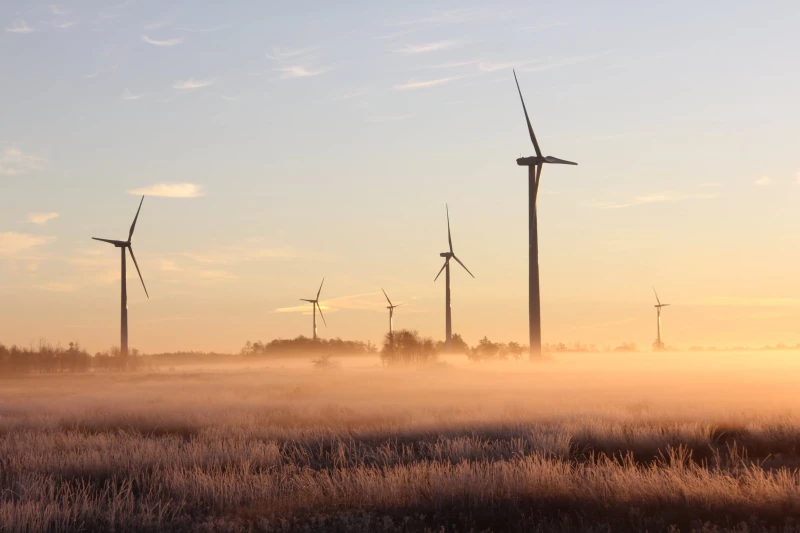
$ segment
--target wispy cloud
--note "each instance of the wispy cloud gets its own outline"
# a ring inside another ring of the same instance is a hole
[[[169,47],[178,45],[184,43],[184,38],[180,37],[162,40],[153,39],[146,35],[142,35],[141,38],[142,41],[148,44],[161,47]]]
[[[0,233],[0,256],[9,257],[15,257],[34,248],[42,246],[52,241],[55,237],[37,236],[28,234],[11,232]]]
[[[230,101],[237,101],[238,99],[238,97],[233,97],[222,94],[220,96],[223,100]]]
[[[204,196],[203,189],[201,185],[190,183],[176,183],[172,184],[156,184],[131,190],[127,193],[134,195],[140,195],[175,198],[192,198]]]
[[[77,291],[79,287],[75,284],[60,282],[50,282],[38,286],[37,288],[44,291],[51,292],[68,293],[72,293]]]
[[[4,152],[0,152],[0,176],[4,175],[8,176],[22,174],[39,170],[42,168],[45,160],[43,158],[26,154],[17,148],[6,148]]]
[[[427,65],[420,68],[427,69],[442,69],[457,68],[467,66],[469,66],[480,63],[480,60],[472,60],[452,62],[440,64]]]
[[[50,212],[48,213],[28,213],[26,218],[27,222],[28,222],[42,226],[46,225],[50,221],[58,217],[60,215],[55,212]]]
[[[313,51],[314,48],[293,49],[274,46],[271,51],[265,54],[268,59],[279,61],[293,60],[306,55]]]
[[[468,22],[477,20],[486,14],[484,8],[474,7],[472,8],[460,8],[435,12],[428,16],[421,18],[398,22],[390,24],[394,26],[404,26],[424,24],[454,24]]]
[[[311,314],[312,310],[309,303],[303,303],[305,304],[295,306],[276,308],[274,312],[283,313],[292,313]],[[321,306],[326,310],[329,308]]]
[[[168,260],[162,260],[160,263],[160,270],[168,272],[176,272],[184,270],[179,267],[174,261]]]
[[[634,197],[630,200],[625,202],[619,203],[602,202],[598,201],[591,202],[585,205],[591,207],[596,207],[604,209],[614,209],[630,207],[649,204],[675,202],[684,200],[701,199],[712,199],[719,196],[715,194],[685,194],[659,193]]]
[[[385,300],[382,299],[383,295],[378,291],[365,293],[320,300],[320,307],[326,312],[335,312],[341,310],[366,310],[383,311],[385,308]],[[304,303],[295,306],[276,308],[274,312],[283,313],[289,313],[312,314],[312,309],[310,303]]]
[[[601,51],[594,53],[561,58],[555,58],[536,60],[510,60],[494,62],[492,61],[481,61],[479,64],[479,71],[486,73],[516,69],[520,72],[541,72],[565,66],[576,64],[600,57],[609,53],[609,51]]]
[[[403,84],[395,85],[392,89],[399,91],[411,90],[434,87],[446,84],[459,79],[458,77],[448,77],[431,80],[419,81],[411,80]]]
[[[210,280],[231,280],[236,278],[236,276],[230,272],[219,270],[204,270],[199,272],[199,277],[203,279]]]
[[[120,98],[120,100],[125,101],[133,101],[142,99],[145,96],[142,94],[136,95],[131,93],[127,88]]]
[[[64,22],[58,23],[54,23],[54,26],[59,29],[67,29],[76,26],[78,23],[75,21],[66,21]]]
[[[754,184],[759,186],[763,186],[770,185],[772,182],[771,178],[770,178],[766,176],[763,176],[755,180]]]
[[[455,45],[456,41],[440,41],[436,42],[406,46],[397,50],[398,53],[407,54],[417,54],[433,52],[449,48]]]
[[[521,61],[485,62],[479,62],[479,70],[483,72],[490,73],[503,70],[509,70],[520,67],[527,62]]]
[[[29,26],[25,21],[15,21],[11,27],[7,27],[4,29],[8,32],[22,34],[31,33],[35,30]]]
[[[48,6],[50,11],[53,15],[59,16],[69,14],[69,11],[61,8],[57,5],[55,4],[51,4]]]
[[[288,66],[290,67],[278,68],[274,70],[281,72],[280,79],[291,79],[311,77],[325,73],[331,70],[330,68],[325,68],[313,70],[309,70],[302,66]]]
[[[522,72],[540,72],[550,70],[557,68],[576,64],[588,61],[600,57],[609,53],[607,50],[594,53],[577,56],[558,58],[529,63],[518,68]]]
[[[198,81],[191,79],[188,80],[174,83],[173,88],[177,90],[191,90],[208,87],[212,85],[216,82],[216,79],[206,80],[202,80]]]

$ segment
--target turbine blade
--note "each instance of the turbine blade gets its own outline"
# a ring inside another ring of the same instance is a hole
[[[444,264],[435,278],[434,281],[436,281],[449,262],[449,258],[445,260]]]
[[[134,254],[131,246],[127,246],[128,250],[129,251],[134,263],[144,289],[144,290],[149,300],[149,295],[144,282]]]
[[[535,182],[535,195],[538,195],[538,190],[541,176],[543,168],[542,164],[537,165],[537,166]]]
[[[324,325],[327,327],[326,321],[325,321],[323,313],[320,304],[319,306],[319,302],[316,302],[316,305],[319,311],[320,315],[323,320]]]
[[[450,252],[452,255],[453,251],[453,247],[452,243],[450,226],[449,217],[449,208],[446,203],[447,222],[448,232],[448,240]]]
[[[298,300],[311,303],[315,303],[315,300],[307,299],[300,299]]]
[[[655,289],[655,287],[653,287],[654,293],[656,298],[659,305],[661,305],[660,299],[659,298]]]
[[[134,232],[135,227],[143,201],[144,197],[143,195],[138,208],[133,222],[130,228],[128,241],[130,241]]]
[[[522,104],[530,136],[536,153],[539,158],[542,154],[529,119],[524,101],[521,92],[515,71],[514,73],[515,80],[518,90]]]
[[[317,294],[316,300],[318,301],[324,281],[325,278],[323,278]]]
[[[661,304],[662,307],[670,306],[672,304]]]
[[[463,263],[454,255],[453,258],[470,274],[474,279],[475,277]]]
[[[577,163],[561,159],[552,156],[548,156],[544,158],[547,163],[555,164],[558,164],[577,165]]]
[[[391,307],[393,305],[388,296],[385,292],[385,290],[381,289],[383,292],[387,300]]]
[[[92,237],[93,241],[94,240],[100,241],[116,245],[121,245],[126,244],[122,241],[114,240],[100,238]]]

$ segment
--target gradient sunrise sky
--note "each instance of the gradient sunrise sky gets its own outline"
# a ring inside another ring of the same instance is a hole
[[[544,153],[579,162],[579,167],[545,167],[539,203],[544,342],[635,343],[648,348],[655,335],[654,284],[665,302],[664,337],[669,346],[800,343],[800,251],[800,102],[800,4],[796,2],[340,2],[78,1],[53,4],[24,0],[4,0],[0,13],[0,343],[80,342],[94,352],[119,342],[119,257],[116,250],[89,237],[125,238],[141,194],[146,195],[133,243],[151,297],[148,301],[128,262],[130,345],[146,351],[239,349],[245,341],[311,334],[311,317],[298,299],[313,297],[323,276],[327,277],[322,296],[328,327],[319,327],[321,336],[380,341],[389,319],[380,287],[404,306],[397,310],[394,325],[440,339],[444,336],[444,283],[433,282],[446,246],[445,203],[450,206],[455,251],[477,278],[453,269],[453,328],[467,339],[527,340],[527,183],[516,157],[533,154],[511,71],[515,68]]]

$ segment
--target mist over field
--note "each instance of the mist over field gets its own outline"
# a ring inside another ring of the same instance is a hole
[[[437,362],[413,367],[384,367],[377,355],[341,357],[322,365],[302,356],[228,364],[194,365],[136,371],[3,377],[0,386],[0,480],[3,492],[0,515],[5,530],[248,531],[467,531],[617,531],[662,530],[755,531],[774,526],[794,532],[792,520],[800,518],[800,399],[797,395],[799,352],[555,354],[538,363],[514,360],[476,364],[461,356],[441,356]]]

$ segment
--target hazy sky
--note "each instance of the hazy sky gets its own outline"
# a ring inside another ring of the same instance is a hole
[[[403,306],[394,323],[440,339],[444,336],[444,282],[433,282],[446,247],[445,202],[450,206],[455,251],[477,278],[453,269],[453,322],[466,339],[527,340],[527,180],[515,158],[533,154],[510,69],[515,67],[544,153],[579,162],[579,167],[546,166],[538,199],[544,342],[633,343],[648,347],[655,336],[654,284],[670,307],[664,311],[664,341],[676,346],[800,342],[800,240],[800,102],[800,3],[788,2],[359,2],[66,1],[55,5],[27,0],[3,0],[0,14],[0,343],[81,340],[92,352],[119,343],[119,253],[91,236],[125,239],[141,193],[147,193],[133,243],[151,298],[147,300],[129,260],[130,345],[148,351],[187,349],[237,350],[245,341],[311,334],[311,319],[297,298],[312,298],[325,275],[322,298],[328,324],[320,335],[378,341],[388,326],[381,286]]]

